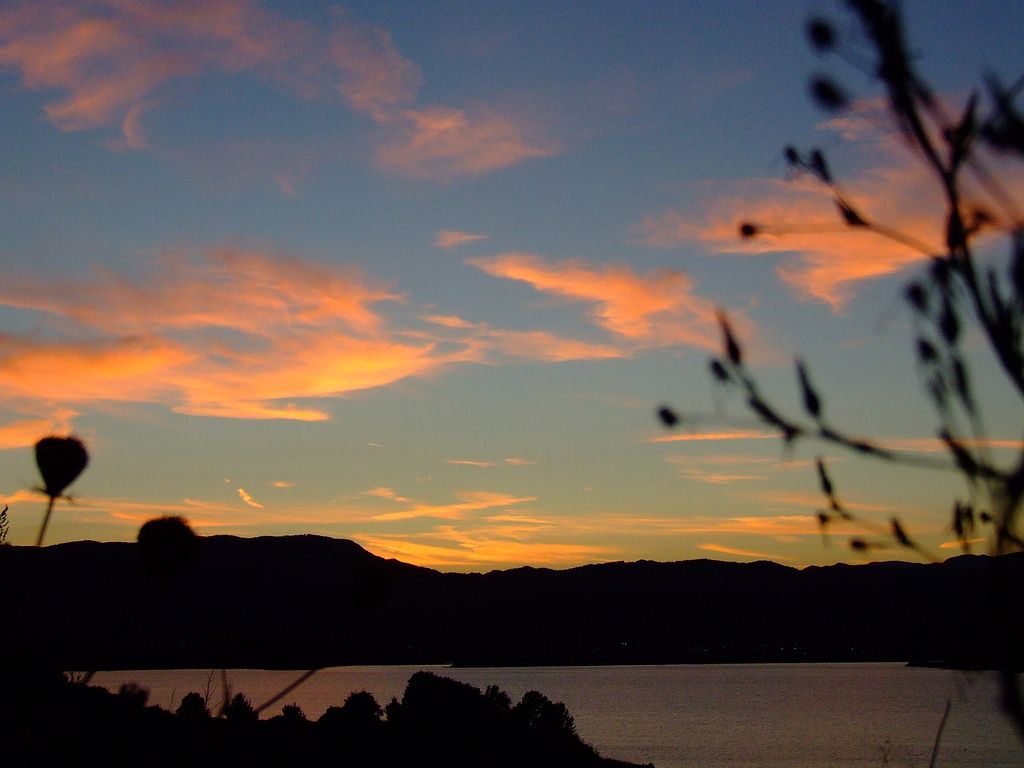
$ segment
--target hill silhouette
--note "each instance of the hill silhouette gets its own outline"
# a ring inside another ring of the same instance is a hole
[[[445,573],[377,557],[350,541],[306,535],[246,539],[228,536],[201,537],[197,557],[186,569],[162,579],[146,575],[136,544],[83,541],[40,548],[0,547],[0,577],[5,585],[5,646],[14,658],[40,658],[65,669],[173,667],[299,668],[356,663],[445,663],[488,666],[635,663],[908,660],[976,667],[1020,667],[1022,638],[1008,629],[992,584],[1022,583],[1024,555],[960,556],[939,564],[881,563],[797,569],[769,562],[737,563],[707,560],[617,562],[559,570],[526,567],[486,573]]]

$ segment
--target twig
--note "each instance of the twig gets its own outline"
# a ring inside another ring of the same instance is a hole
[[[294,681],[254,710],[257,715],[278,701],[313,676],[321,668],[314,668],[302,674]]]
[[[935,737],[929,768],[935,768],[940,746],[941,740],[951,707],[951,699],[947,699],[946,706]]]

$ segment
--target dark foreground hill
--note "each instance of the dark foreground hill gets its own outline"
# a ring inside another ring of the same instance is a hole
[[[920,660],[975,666],[1020,666],[1023,641],[1019,627],[1019,588],[1024,582],[1024,555],[956,557],[940,564],[881,563],[795,569],[768,562],[744,564],[714,561],[608,563],[563,570],[524,568],[480,574],[443,573],[376,557],[350,541],[311,536],[244,538],[216,536],[201,539],[198,557],[183,571],[157,580],[145,577],[136,544],[79,542],[42,548],[0,547],[0,578],[4,587],[4,644],[11,657],[35,656],[65,669],[168,667],[303,667],[355,663],[445,663],[487,665],[786,661]]]

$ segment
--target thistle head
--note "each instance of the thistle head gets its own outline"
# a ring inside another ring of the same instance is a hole
[[[43,481],[42,492],[53,500],[63,495],[65,490],[82,472],[88,464],[88,453],[82,441],[74,436],[61,437],[57,436],[47,436],[38,441],[35,446],[35,458]]]
[[[199,540],[185,518],[178,516],[166,516],[147,521],[141,528],[138,535],[139,550],[144,570],[149,577],[157,579],[171,575],[189,565],[195,558],[198,552]]]

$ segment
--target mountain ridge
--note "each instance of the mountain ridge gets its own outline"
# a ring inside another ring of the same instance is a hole
[[[768,561],[745,563],[711,560],[609,562],[562,569],[523,567],[474,573],[447,573],[374,555],[351,540],[308,535],[246,538],[220,535],[200,538],[199,555],[186,569],[163,579],[147,580],[136,543],[80,541],[45,547],[0,547],[0,577],[5,585],[6,645],[19,653],[59,659],[63,668],[204,667],[305,667],[354,663],[449,663],[478,666],[689,662],[914,660],[972,666],[1019,666],[1021,631],[1013,629],[1011,596],[1024,575],[1024,555],[962,555],[940,563],[878,563],[797,568]]]

